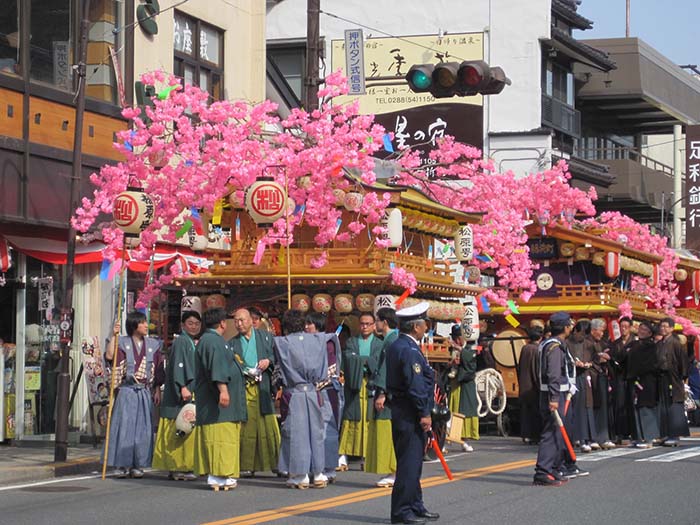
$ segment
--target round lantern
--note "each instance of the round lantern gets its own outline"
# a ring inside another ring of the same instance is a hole
[[[226,309],[226,297],[221,294],[212,294],[204,298],[204,304],[205,310],[209,310],[215,308],[221,308]]]
[[[692,272],[692,287],[693,291],[697,294],[700,294],[700,270],[696,270]]]
[[[291,309],[297,310],[305,313],[309,310],[311,303],[311,299],[308,295],[304,294],[294,294],[291,298]]]
[[[283,187],[279,184],[270,178],[260,178],[247,189],[245,196],[245,208],[255,223],[260,226],[270,225],[283,216],[287,206],[287,197]]]
[[[337,188],[332,190],[335,200],[335,206],[343,206],[345,198],[345,192],[341,189]]]
[[[113,208],[113,216],[116,224],[127,236],[136,236],[150,225],[153,219],[155,208],[154,203],[150,196],[140,188],[129,187],[127,190],[121,193],[116,197]]]
[[[201,298],[197,296],[184,296],[181,301],[181,313],[189,311],[196,311],[201,317],[202,311],[202,305]]]
[[[649,285],[653,287],[655,287],[659,286],[660,279],[659,268],[658,264],[652,264],[652,273],[649,279]]]
[[[468,297],[469,302],[464,305],[464,312],[461,323],[462,333],[465,339],[465,341],[473,343],[478,340],[480,331],[479,328],[479,315],[475,300],[472,296]]]
[[[396,308],[395,302],[397,297],[393,295],[377,295],[374,299],[374,311],[375,315],[380,308],[390,308],[395,310]]]
[[[473,257],[473,232],[471,226],[467,225],[461,225],[458,231],[454,238],[454,243],[455,253],[458,261],[463,262],[470,261]]]
[[[330,311],[333,303],[331,296],[329,294],[321,293],[313,296],[312,301],[312,309],[316,312],[322,313],[326,313]]]
[[[360,312],[373,312],[374,302],[375,295],[367,293],[363,293],[358,295],[355,299],[355,303],[357,308]]]
[[[618,277],[620,273],[620,254],[615,252],[607,252],[605,256],[605,270],[606,276],[612,279]]]
[[[465,272],[466,281],[470,284],[478,284],[481,279],[481,271],[477,266],[471,265],[466,267]]]
[[[592,260],[593,264],[597,266],[605,266],[605,261],[606,253],[604,252],[595,252],[593,255]]]
[[[165,150],[162,149],[155,152],[149,153],[148,157],[150,165],[156,168],[162,168],[168,163]]]
[[[333,303],[335,311],[339,313],[347,314],[352,312],[353,308],[353,296],[349,294],[339,294],[334,297]]]
[[[359,210],[361,206],[363,201],[363,197],[361,193],[357,192],[348,192],[344,197],[343,206],[349,211],[355,211]]]
[[[188,232],[188,236],[189,244],[192,250],[197,251],[203,251],[208,247],[209,243],[207,236],[197,234],[194,228],[190,228]]]
[[[431,300],[427,301],[428,305],[427,316],[432,319],[436,319],[438,314],[438,309],[439,305],[437,301]]]
[[[560,253],[562,257],[566,257],[567,258],[572,257],[575,253],[576,248],[574,244],[573,243],[565,242],[567,243],[562,243],[560,246]]]
[[[393,208],[388,210],[387,209],[381,223],[387,230],[386,237],[389,242],[389,247],[394,248],[401,246],[403,239],[403,219],[401,210],[397,208]]]
[[[688,272],[684,269],[682,268],[678,268],[680,269],[675,270],[674,275],[675,280],[681,282],[686,280],[688,276]]]
[[[589,249],[585,247],[577,247],[574,252],[574,259],[577,261],[581,261],[588,260],[590,253]]]

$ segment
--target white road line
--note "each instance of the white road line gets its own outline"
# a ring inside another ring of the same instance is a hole
[[[700,437],[681,437],[680,440],[683,441],[700,441]]]
[[[689,448],[680,450],[647,458],[639,459],[635,461],[660,462],[673,462],[697,456],[700,456],[700,447]]]
[[[650,450],[651,449],[625,448],[617,448],[589,454],[577,454],[577,461],[587,461],[594,462],[612,458],[625,456]]]
[[[63,477],[55,479],[48,480],[24,484],[8,486],[4,487],[0,487],[0,491],[4,491],[20,489],[41,486],[46,485],[66,482],[77,481],[100,478],[101,474],[93,475],[67,478]],[[108,477],[112,477],[109,474]]]
[[[453,459],[459,457],[466,455],[470,453],[462,452],[464,453],[449,454],[451,455],[444,456],[444,457],[447,463],[448,462]],[[435,463],[439,463],[439,459],[434,459],[436,460],[427,461],[423,462],[427,464]]]

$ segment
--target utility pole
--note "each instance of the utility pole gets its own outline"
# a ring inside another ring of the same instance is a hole
[[[70,219],[79,205],[80,191],[82,175],[82,147],[85,104],[87,48],[89,31],[89,18],[90,0],[82,0],[79,47],[76,73],[78,78],[72,163],[72,172],[70,186],[70,204],[68,222],[67,257],[61,313],[69,313],[71,324],[74,322],[72,308],[73,296],[76,241],[77,231],[72,227]],[[67,457],[70,383],[69,358],[72,340],[61,343],[61,351],[57,381],[56,420],[54,461],[65,461]],[[71,326],[71,340],[73,331],[73,326]]]
[[[320,45],[320,0],[307,0],[307,30],[306,53],[306,69],[304,83],[305,88],[304,105],[304,109],[309,113],[318,108],[319,63],[321,54]]]
[[[631,0],[626,0],[626,34],[625,32],[626,38],[630,37],[630,29],[631,22],[630,24],[631,4]]]

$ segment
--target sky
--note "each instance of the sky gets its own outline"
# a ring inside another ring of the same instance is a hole
[[[631,0],[631,36],[640,38],[677,64],[700,64],[700,0]],[[625,22],[626,0],[583,0],[577,12],[594,22],[594,29],[576,33],[575,37],[579,39],[625,37]]]

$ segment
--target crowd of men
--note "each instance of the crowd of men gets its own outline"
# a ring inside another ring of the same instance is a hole
[[[625,445],[641,448],[650,448],[655,445],[678,446],[680,436],[689,436],[686,408],[686,385],[691,361],[685,337],[674,333],[675,321],[669,317],[656,324],[645,321],[637,323],[635,334],[633,319],[623,318],[619,320],[620,336],[613,340],[605,337],[606,323],[601,319],[573,321],[568,313],[559,312],[551,316],[548,326],[534,325],[529,328],[529,343],[522,349],[519,366],[521,436],[525,442],[540,444],[534,482],[543,485],[557,485],[573,477],[588,474],[574,464],[564,445],[564,435],[583,453]],[[563,432],[558,428],[560,419],[563,423]]]
[[[240,308],[229,314],[223,308],[211,308],[202,315],[193,310],[182,313],[182,330],[166,353],[159,340],[149,337],[146,316],[139,312],[129,312],[125,324],[127,336],[119,336],[120,326],[114,326],[114,339],[108,343],[105,357],[109,373],[115,364],[116,395],[111,422],[107,460],[117,477],[142,478],[145,468],[167,471],[172,480],[191,481],[203,476],[214,491],[235,489],[239,478],[269,471],[285,478],[287,486],[300,489],[323,488],[336,479],[337,471],[348,470],[348,456],[361,460],[364,471],[380,474],[377,487],[393,487],[391,523],[421,523],[439,518],[424,507],[419,482],[433,403],[434,372],[421,352],[419,342],[425,336],[427,303],[397,313],[389,308],[359,315],[359,334],[341,343],[335,332],[326,332],[327,318],[322,314],[288,310],[282,317],[282,335],[275,336],[256,309]],[[179,418],[194,403],[197,424],[183,427]],[[155,404],[160,416],[155,437],[152,423]],[[225,339],[232,321],[236,336]]]

